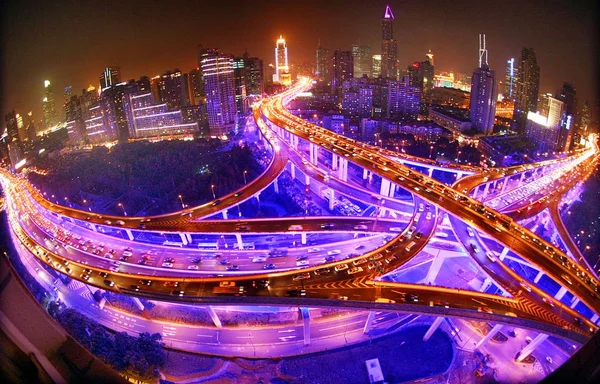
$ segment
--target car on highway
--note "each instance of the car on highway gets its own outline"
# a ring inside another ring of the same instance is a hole
[[[290,225],[288,228],[289,231],[301,231],[303,230],[303,226],[301,225]]]
[[[190,270],[198,270],[199,268],[199,266],[195,264],[192,264],[188,266],[187,269]]]
[[[362,267],[354,267],[356,268],[348,269],[347,273],[350,275],[362,272],[363,271]]]
[[[293,276],[293,280],[296,281],[309,279],[311,276],[309,272],[307,272],[303,273],[297,274]]]
[[[306,266],[310,265],[310,262],[307,260],[299,260],[297,261],[296,262],[296,266]]]
[[[332,223],[326,223],[319,226],[321,227],[319,228],[324,229],[332,229],[336,226]]]
[[[531,287],[527,284],[524,282],[520,282],[520,286],[525,290],[529,292],[531,292]]]
[[[218,205],[221,204],[221,200],[217,199],[218,200],[215,200],[212,204],[213,207]]]
[[[218,264],[223,265],[228,265],[229,263],[229,261],[225,259],[222,259],[218,261]]]
[[[265,264],[263,267],[264,270],[269,270],[274,269],[276,268],[275,264],[269,263],[270,264]]]
[[[562,276],[561,274],[561,278],[570,285],[572,285],[573,284],[570,278],[569,277],[569,276],[563,274]]]
[[[471,250],[475,253],[478,253],[479,251],[478,247],[475,244],[471,243],[470,246]]]
[[[327,252],[327,254],[331,256],[332,255],[337,255],[341,253],[341,250],[337,249],[336,250],[332,250]]]
[[[362,224],[360,225],[358,225],[354,226],[354,229],[357,230],[367,230],[367,226]]]
[[[492,262],[496,262],[496,257],[494,253],[495,252],[489,251],[487,251],[486,254],[487,258]]]
[[[321,251],[321,249],[319,248],[311,248],[306,252],[311,253],[316,253]]]
[[[240,269],[238,265],[232,264],[234,265],[228,265],[226,268],[227,271],[238,271]]]
[[[343,263],[343,264],[336,265],[334,269],[337,272],[349,269],[348,264]]]
[[[112,287],[116,284],[112,281],[108,280],[104,280],[103,282],[105,286],[110,287]]]
[[[351,263],[355,266],[361,265],[365,263],[367,263],[368,260],[366,258],[362,258],[362,259],[355,260]]]
[[[238,197],[242,195],[244,192],[245,191],[239,191],[235,193],[234,196],[234,197]]]
[[[467,232],[470,237],[474,237],[475,235],[473,230],[469,227],[467,227]]]
[[[551,299],[547,297],[543,297],[543,302],[552,307],[556,306],[555,305]]]
[[[250,260],[254,263],[264,263],[267,259],[267,257],[263,256],[257,256],[251,259],[253,260]]]
[[[394,232],[399,233],[403,231],[404,229],[400,227],[393,227],[389,228],[390,233],[391,232]]]
[[[221,287],[234,287],[236,286],[236,282],[234,281],[223,281],[218,285]]]
[[[173,268],[173,263],[167,262],[165,262],[160,265],[164,268]]]
[[[194,258],[193,260],[192,258],[192,263],[197,264],[201,263],[201,259],[199,258]]]
[[[429,210],[426,214],[426,220],[431,220],[432,216],[432,214]]]
[[[329,268],[323,267],[325,268],[319,268],[314,271],[315,275],[322,275],[330,273],[331,270]]]

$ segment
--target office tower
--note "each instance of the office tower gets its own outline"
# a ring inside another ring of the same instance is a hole
[[[382,22],[381,63],[381,76],[384,78],[397,79],[398,73],[398,62],[397,43],[394,39],[393,28],[394,16],[389,5],[387,5]]]
[[[33,120],[31,110],[28,114],[28,124],[26,130],[27,137],[30,142],[32,142],[36,139],[37,135],[37,129]]]
[[[246,106],[246,98],[247,94],[246,89],[246,81],[245,62],[243,58],[239,57],[234,59],[233,62],[234,77],[235,97],[236,109],[238,114],[241,115],[245,114],[247,109]]]
[[[319,42],[316,52],[316,66],[315,75],[318,80],[327,83],[331,83],[331,77],[332,57],[329,49],[321,46]]]
[[[235,90],[233,68],[233,60],[231,56],[222,54],[218,49],[201,49],[200,56],[200,66],[202,70],[202,74],[207,101],[207,110],[210,135],[215,136],[221,136],[233,131],[236,119]]]
[[[168,71],[161,75],[158,84],[158,91],[161,101],[167,103],[169,110],[178,110],[190,104],[187,78],[178,68],[172,71]]]
[[[360,78],[366,75],[368,77],[372,77],[372,57],[371,53],[370,46],[366,45],[353,45],[352,48],[353,63],[353,67],[354,77]]]
[[[479,34],[479,67],[473,73],[471,83],[470,116],[471,126],[486,135],[492,134],[493,130],[497,96],[496,77],[495,71],[490,70],[488,66],[488,57],[485,40],[485,35]]]
[[[47,80],[44,81],[45,92],[45,96],[43,100],[43,108],[44,122],[47,128],[53,127],[58,123],[56,110],[55,105],[55,97],[53,89],[53,85]]]
[[[509,98],[514,100],[516,87],[517,75],[517,69],[514,58],[510,58],[512,59],[507,60],[505,79],[503,86],[504,87],[503,91],[503,95],[505,98]]]
[[[203,85],[201,69],[197,68],[190,70],[189,75],[189,80],[190,100],[192,105],[197,105],[201,103],[205,102],[204,85]]]
[[[422,105],[421,109],[423,113],[427,110],[427,106],[430,102],[430,94],[434,84],[434,68],[430,61],[427,60],[422,62],[414,62],[409,66],[407,70],[409,82],[411,86],[419,88],[421,95],[421,99]]]
[[[377,78],[381,76],[381,55],[373,55],[372,58],[372,76],[373,78]]]
[[[123,99],[126,93],[126,84],[120,83],[103,89],[100,98],[100,103],[104,120],[104,134],[98,136],[99,141],[95,142],[100,142],[117,140],[120,142],[126,142],[129,137],[129,132],[126,117],[123,108]],[[90,135],[88,131],[88,137]]]
[[[533,48],[523,48],[520,61],[518,68],[518,80],[516,84],[515,95],[515,111],[513,121],[513,129],[519,133],[524,133],[528,112],[536,112],[537,108],[537,101],[539,90],[540,72],[540,68],[537,63],[535,54]]]
[[[565,103],[565,110],[566,114],[571,115],[575,118],[577,111],[577,104],[576,91],[572,84],[564,82],[562,87],[556,92],[555,97]]]
[[[587,135],[591,127],[591,109],[588,101],[585,101],[582,107],[580,122],[579,129],[580,127],[581,134],[588,136]]]
[[[434,60],[434,55],[431,51],[431,49],[429,49],[428,53],[426,53],[427,60],[428,60],[431,65],[431,66],[435,67]]]
[[[7,140],[8,144],[14,143],[20,146],[21,144],[21,139],[18,132],[19,131],[17,119],[17,115],[14,109],[12,111],[5,115],[5,119]]]
[[[244,61],[246,77],[246,95],[257,95],[259,96],[263,94],[264,90],[263,72],[264,70],[263,61],[257,57],[249,57],[246,52],[244,56]]]
[[[553,97],[548,97],[548,108],[546,118],[547,116],[547,127],[558,128],[563,120],[564,116],[566,112],[566,104],[562,101],[558,99]]]
[[[353,72],[353,57],[351,51],[346,51],[336,50],[333,55],[332,74],[332,89],[335,90],[341,87],[344,80],[350,79],[354,77]]]
[[[420,111],[420,89],[409,85],[406,81],[389,80],[388,90],[387,117],[398,117],[409,116],[414,118]]]
[[[146,76],[142,76],[139,80],[136,81],[136,85],[137,91],[142,92],[151,92],[151,83],[150,78]]]
[[[120,77],[120,67],[113,66],[111,67],[106,67],[102,73],[99,77],[100,86],[101,90],[102,90],[120,83],[121,82]]]
[[[288,55],[287,45],[285,40],[280,34],[280,38],[276,41],[275,56],[275,74],[273,78],[273,82],[282,84],[286,86],[291,85],[291,76],[289,72]]]

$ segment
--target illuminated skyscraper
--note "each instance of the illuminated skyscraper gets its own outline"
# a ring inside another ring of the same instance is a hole
[[[540,73],[540,68],[537,63],[535,54],[533,48],[523,48],[518,71],[518,80],[516,84],[515,95],[515,111],[513,119],[513,124],[512,128],[523,135],[526,125],[528,112],[536,112],[539,89]]]
[[[106,67],[105,69],[99,77],[101,91],[107,88],[115,85],[121,82],[120,77],[120,67],[114,66],[110,67]]]
[[[354,77],[353,72],[353,57],[351,51],[346,51],[336,50],[333,57],[332,74],[332,89],[336,90],[337,88],[341,87],[344,80],[350,79]]]
[[[393,28],[394,20],[394,16],[389,5],[387,5],[382,22],[381,65],[381,77],[386,78],[397,79],[398,73],[398,60],[397,43],[394,39]]]
[[[471,84],[470,115],[470,119],[473,128],[487,135],[491,134],[493,130],[496,107],[497,91],[495,71],[490,70],[488,66],[488,56],[485,41],[485,35],[479,34],[479,66],[473,73]]]
[[[209,131],[211,136],[221,136],[233,131],[236,119],[235,88],[234,80],[233,59],[230,55],[223,54],[217,49],[201,49],[200,56],[200,63],[206,96]]]
[[[187,77],[178,69],[176,69],[162,74],[158,83],[158,89],[161,102],[166,102],[169,109],[172,110],[180,110],[181,108],[190,104],[189,98],[189,94]]]
[[[377,78],[381,76],[381,62],[382,60],[381,55],[373,55],[372,58],[372,76],[373,78]]]
[[[315,76],[319,81],[323,81],[327,83],[331,83],[331,75],[332,57],[329,49],[321,46],[319,42],[316,52],[316,65]]]
[[[273,78],[273,82],[282,84],[287,86],[291,85],[291,77],[289,71],[288,58],[288,54],[287,45],[285,40],[280,34],[280,38],[276,41],[275,56],[275,74]]]
[[[263,61],[257,57],[248,57],[247,52],[244,56],[245,71],[246,81],[246,95],[262,95],[264,90],[263,71]]]
[[[360,78],[364,76],[372,77],[372,57],[370,47],[367,45],[353,45],[352,48],[353,63],[353,67],[354,77]]]
[[[245,62],[243,58],[240,57],[233,60],[234,77],[235,95],[235,100],[237,112],[238,114],[243,115],[246,111],[246,99],[247,95],[246,86],[246,75]]]
[[[504,85],[503,93],[504,97],[511,98],[509,99],[514,99],[515,95],[516,82],[517,78],[517,68],[515,64],[515,58],[510,58],[512,59],[507,60],[507,64]]]
[[[44,122],[47,127],[53,127],[58,123],[55,105],[55,97],[53,89],[53,85],[47,80],[44,81],[45,91],[45,96],[43,100],[43,108]]]

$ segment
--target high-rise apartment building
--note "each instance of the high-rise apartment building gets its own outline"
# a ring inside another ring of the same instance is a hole
[[[381,62],[382,60],[381,55],[373,55],[372,58],[372,76],[373,78],[377,78],[381,76]]]
[[[183,107],[190,105],[189,97],[188,80],[186,75],[182,73],[178,68],[172,71],[168,71],[161,75],[158,84],[158,91],[161,101],[167,103],[168,108],[171,110],[179,110]]]
[[[245,60],[240,57],[233,59],[234,78],[235,94],[235,100],[237,113],[241,115],[245,114],[247,109],[246,104],[246,99],[247,95],[246,88],[246,81]]]
[[[236,113],[234,76],[233,63],[233,58],[229,55],[222,54],[218,49],[201,49],[200,56],[200,63],[207,102],[208,123],[210,135],[215,136],[222,136],[234,130],[237,115]]]
[[[109,87],[114,86],[120,83],[121,81],[120,71],[120,67],[114,66],[106,67],[102,73],[99,77],[100,86],[101,90],[103,90]]]
[[[329,49],[321,46],[319,42],[316,52],[316,64],[315,75],[318,81],[322,81],[326,83],[330,83],[331,81],[332,57]]]
[[[509,98],[514,100],[516,87],[517,75],[518,72],[514,58],[510,58],[507,62],[505,77],[503,87],[503,95],[505,98]]]
[[[288,55],[288,51],[286,42],[284,38],[280,34],[280,38],[276,41],[275,56],[275,74],[273,78],[273,82],[282,84],[286,86],[291,85],[291,76],[289,70]]]
[[[103,140],[100,142],[107,141],[117,140],[120,142],[126,142],[129,138],[129,131],[126,116],[123,109],[123,99],[127,92],[127,85],[124,83],[119,83],[103,89],[100,98],[100,103],[102,110],[104,121],[104,125],[103,129],[105,134],[99,136]],[[88,131],[88,137],[90,135]]]
[[[486,135],[493,133],[494,120],[496,109],[497,93],[496,76],[495,71],[489,69],[488,62],[488,56],[485,41],[485,35],[479,34],[479,67],[473,73],[471,81],[470,116],[471,126]]]
[[[387,117],[400,117],[407,116],[416,117],[420,110],[420,89],[412,86],[405,81],[389,80],[388,89]]]
[[[264,85],[263,74],[264,72],[263,61],[257,57],[248,57],[248,53],[245,53],[244,56],[245,73],[246,87],[246,94],[248,95],[259,96],[263,94],[264,90]]]
[[[556,92],[555,97],[565,103],[565,110],[566,114],[571,115],[574,117],[577,115],[577,102],[576,91],[572,84],[564,82],[562,87]]]
[[[190,70],[188,80],[189,78],[190,101],[192,105],[197,105],[204,102],[205,98],[204,87],[202,79],[202,71],[198,68]]]
[[[366,75],[368,77],[372,77],[372,58],[370,46],[366,45],[353,45],[352,48],[353,63],[353,67],[354,77],[361,78]]]
[[[528,112],[536,112],[537,108],[537,101],[539,90],[540,72],[540,68],[537,63],[535,52],[532,48],[523,48],[520,61],[518,68],[518,80],[516,84],[515,95],[515,111],[513,119],[513,129],[522,134],[524,133]]]
[[[430,104],[430,95],[434,85],[434,67],[428,59],[422,62],[414,62],[409,66],[407,70],[409,82],[411,86],[419,88],[420,92],[421,92],[422,112],[426,112],[428,108],[425,104]]]
[[[53,86],[50,81],[46,80],[44,82],[45,92],[45,96],[43,100],[43,110],[44,122],[47,128],[55,126],[58,122],[56,109],[55,102],[55,97],[53,89]]]
[[[336,50],[333,55],[332,74],[332,89],[336,90],[342,86],[343,81],[350,79],[354,77],[353,70],[354,69],[352,51],[346,51]]]
[[[389,6],[387,4],[384,16],[382,20],[382,31],[381,54],[381,76],[384,78],[397,79],[398,75],[398,61],[397,42],[394,38],[393,28],[394,22],[394,16]]]

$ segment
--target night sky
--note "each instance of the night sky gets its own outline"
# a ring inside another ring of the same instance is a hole
[[[98,76],[106,65],[120,65],[123,80],[145,75],[154,76],[176,67],[186,72],[197,66],[197,46],[216,47],[239,56],[246,50],[271,64],[276,38],[281,34],[286,38],[291,62],[313,61],[317,40],[330,49],[349,49],[353,43],[369,44],[374,54],[380,53],[380,21],[388,2],[395,15],[395,36],[398,41],[400,65],[404,67],[413,61],[425,59],[424,53],[430,48],[435,55],[436,69],[470,73],[477,65],[478,33],[486,33],[491,67],[503,76],[506,59],[519,56],[522,46],[534,47],[541,70],[541,92],[555,92],[565,80],[575,84],[580,100],[594,100],[596,95],[598,36],[597,1],[544,0],[462,1],[405,0],[401,1],[346,0],[294,1],[156,1],[6,0],[2,6],[2,116],[13,107],[22,114],[32,109],[36,120],[41,119],[41,101],[43,97],[43,80],[48,79],[54,83],[58,110],[62,112],[62,89],[70,84],[78,95],[85,86],[98,84]]]

